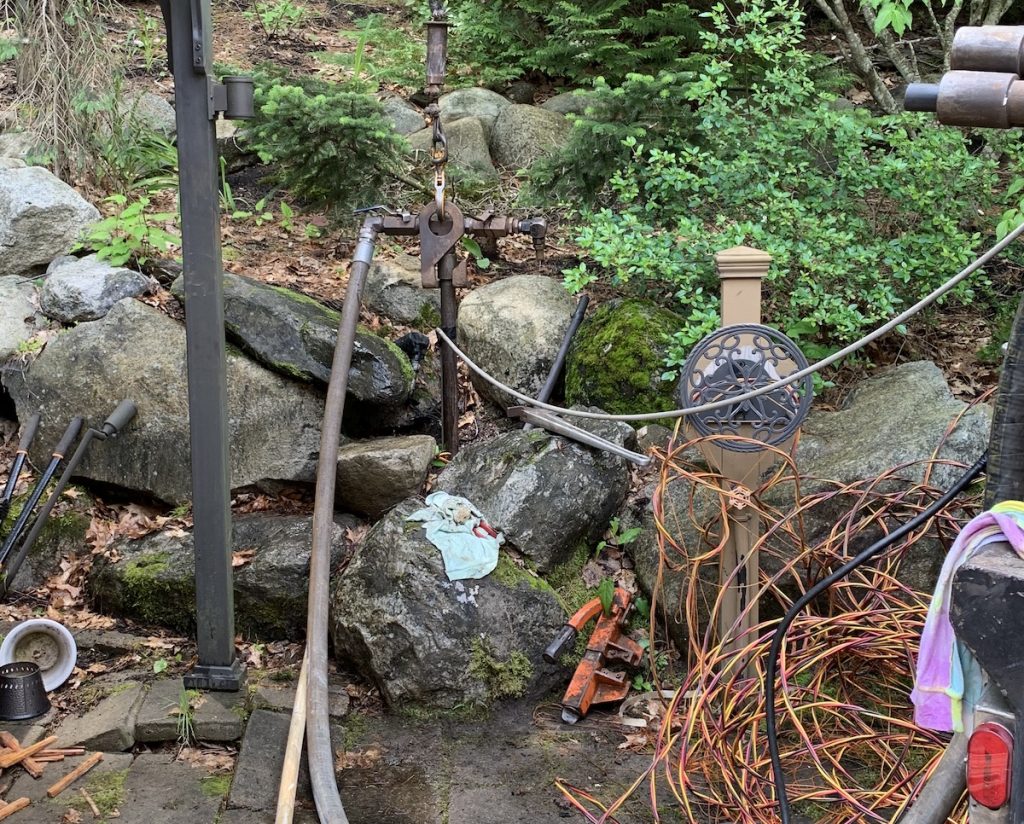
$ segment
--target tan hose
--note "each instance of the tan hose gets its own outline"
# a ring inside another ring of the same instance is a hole
[[[304,738],[304,730],[306,718],[307,670],[308,661],[304,654],[298,681],[289,730],[284,762],[280,779],[275,824],[291,824],[293,819],[296,793]]]
[[[361,292],[371,263],[380,220],[371,216],[363,223],[352,262],[327,391],[319,452],[312,531],[307,622],[305,728],[310,778],[318,815],[322,824],[349,824],[338,793],[329,723],[327,669],[327,645],[331,542],[334,525],[334,493],[340,433],[359,313]],[[301,747],[302,725],[293,718],[299,709],[293,707],[293,717],[286,753]]]

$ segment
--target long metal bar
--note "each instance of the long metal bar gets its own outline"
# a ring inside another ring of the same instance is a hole
[[[238,691],[243,681],[243,669],[234,646],[234,612],[231,557],[230,469],[219,201],[217,189],[218,169],[215,128],[211,108],[212,92],[210,36],[210,0],[174,0],[170,4],[170,35],[174,82],[179,168],[190,432],[190,444],[195,551],[198,664],[184,677],[187,688]]]
[[[650,456],[634,452],[567,422],[550,413],[523,406],[509,407],[508,414],[512,417],[517,417],[553,433],[564,436],[584,444],[610,453],[630,461],[640,466],[648,466],[653,461]]]
[[[450,347],[442,343],[441,348],[442,392],[442,437],[445,449],[453,455],[459,450],[459,406],[458,363],[456,354]],[[457,261],[455,253],[451,251],[443,256],[437,267],[441,304],[441,327],[449,337],[455,339],[457,323],[457,305],[454,282],[454,272]]]
[[[589,304],[589,296],[585,294],[580,297],[574,313],[571,319],[544,385],[537,396],[537,401],[546,402],[550,400],[563,370],[572,341],[582,322]],[[524,426],[524,431],[528,431],[533,428],[534,424],[527,422]]]

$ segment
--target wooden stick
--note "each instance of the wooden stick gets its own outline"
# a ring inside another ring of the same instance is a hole
[[[99,819],[101,816],[101,812],[88,792],[84,787],[80,788],[80,792],[90,809],[95,819]]]
[[[0,756],[0,768],[7,768],[21,762],[26,758],[29,758],[52,744],[57,740],[57,736],[50,736],[28,747],[20,749],[16,752],[6,753]]]
[[[92,755],[47,790],[47,794],[50,798],[54,798],[76,780],[90,770],[103,759],[103,753],[97,752]]]
[[[5,819],[28,806],[29,806],[31,800],[27,797],[22,797],[12,802],[0,807],[0,820]]]
[[[32,778],[37,779],[41,776],[43,768],[36,759],[26,758],[20,764]],[[13,752],[19,752],[22,748],[16,737],[7,731],[0,731],[0,743],[3,743],[5,747]]]
[[[85,754],[86,750],[82,747],[76,747],[74,748],[49,748],[42,751],[41,755],[53,755],[58,754],[66,756],[80,756]]]
[[[67,756],[58,753],[50,754],[45,751],[33,757],[35,761],[44,763],[51,762],[56,762],[63,761]]]

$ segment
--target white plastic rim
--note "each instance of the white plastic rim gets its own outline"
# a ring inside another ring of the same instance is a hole
[[[35,662],[40,668],[45,690],[49,693],[61,686],[71,676],[77,660],[77,645],[70,631],[60,623],[47,619],[31,619],[18,624],[5,638],[0,646],[0,665],[16,662]]]

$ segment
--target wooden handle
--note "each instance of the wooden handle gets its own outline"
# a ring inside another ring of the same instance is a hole
[[[0,755],[0,768],[5,769],[15,764],[19,763],[46,748],[52,744],[57,740],[57,736],[51,736],[26,748],[22,748],[15,752],[11,752]]]
[[[47,794],[50,798],[54,798],[76,780],[90,770],[103,759],[103,753],[97,752],[92,755],[67,775],[52,786],[47,789]]]
[[[29,806],[31,800],[27,797],[22,797],[12,802],[0,807],[0,820],[5,819],[28,806]]]

